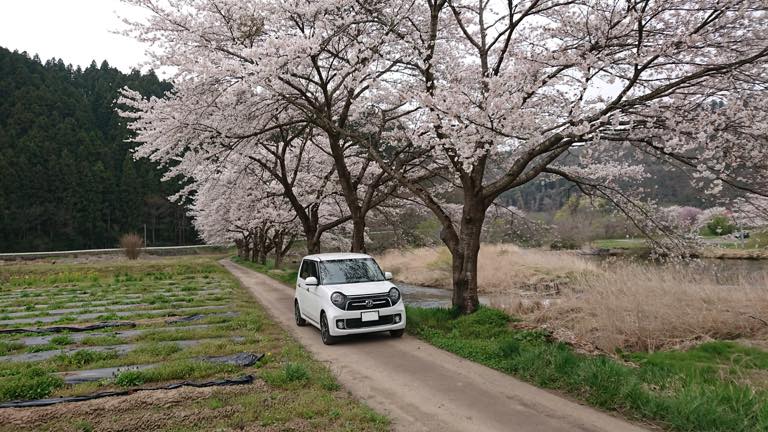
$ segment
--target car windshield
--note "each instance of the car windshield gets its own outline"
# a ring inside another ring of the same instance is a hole
[[[369,257],[365,259],[349,259],[326,261],[322,261],[319,266],[321,283],[325,285],[368,282],[385,280],[384,275],[375,261]]]

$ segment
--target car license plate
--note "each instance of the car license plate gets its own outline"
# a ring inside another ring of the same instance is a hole
[[[372,311],[368,312],[362,312],[361,315],[361,321],[366,322],[371,321],[375,321],[379,320],[379,312],[377,311]]]

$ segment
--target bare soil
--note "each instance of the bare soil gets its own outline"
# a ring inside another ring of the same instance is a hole
[[[263,382],[257,381],[250,385],[229,387],[185,388],[170,390],[141,391],[130,395],[55,405],[49,407],[0,409],[0,431],[32,430],[46,426],[46,430],[57,431],[77,431],[79,423],[87,422],[93,430],[110,432],[131,431],[152,431],[205,423],[234,413],[238,408],[233,406],[214,409],[199,405],[191,405],[190,402],[209,398],[216,395],[238,395],[266,391],[267,386]]]

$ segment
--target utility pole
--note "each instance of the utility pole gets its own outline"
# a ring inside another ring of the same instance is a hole
[[[144,230],[144,246],[146,247],[148,246],[147,241],[147,229],[146,224],[147,223],[143,224]]]

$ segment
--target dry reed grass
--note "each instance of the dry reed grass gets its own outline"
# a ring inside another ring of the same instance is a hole
[[[138,258],[144,245],[142,237],[134,233],[126,234],[121,237],[119,241],[120,247],[123,249],[124,253],[128,259],[133,260]]]
[[[613,353],[618,349],[629,351],[654,351],[684,346],[706,340],[748,338],[768,334],[768,272],[727,280],[705,268],[684,264],[660,266],[619,261],[599,266],[571,253],[524,249],[509,245],[482,245],[478,273],[480,292],[490,296],[491,304],[525,319],[523,325],[548,328],[555,337],[585,350]],[[382,267],[395,273],[397,279],[412,284],[450,288],[450,255],[445,248],[421,248],[403,252],[390,251],[377,258]]]
[[[486,293],[507,292],[513,289],[535,289],[565,283],[576,275],[597,270],[596,266],[571,253],[565,252],[554,252],[532,249],[524,249],[510,244],[483,244],[480,250],[478,269],[478,285],[481,292]],[[393,272],[396,279],[411,284],[444,288],[451,288],[451,256],[446,247],[439,248],[420,248],[402,251],[391,250],[377,257],[377,261],[385,270]]]
[[[759,274],[724,285],[717,282],[714,276],[703,270],[686,266],[659,267],[625,263],[620,266],[614,265],[603,271],[578,276],[561,294],[560,298],[544,307],[540,302],[508,301],[507,311],[520,315],[528,321],[550,328],[559,339],[590,345],[601,351],[612,353],[619,349],[627,351],[653,351],[683,346],[711,339],[734,339],[742,337],[752,337],[766,329],[768,317],[768,274]]]

